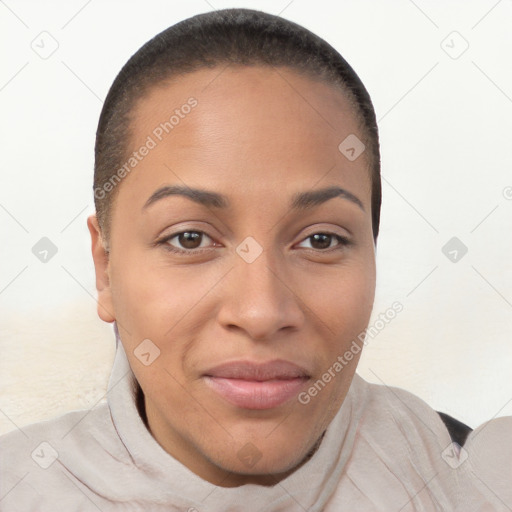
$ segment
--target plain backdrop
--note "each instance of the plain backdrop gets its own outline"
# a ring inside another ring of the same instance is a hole
[[[312,30],[333,45],[357,71],[374,101],[380,130],[383,190],[382,222],[377,249],[378,280],[373,322],[397,300],[404,310],[369,340],[357,370],[368,381],[405,388],[434,406],[475,427],[492,417],[512,414],[512,155],[511,151],[512,121],[512,2],[508,0],[451,1],[387,0],[181,1],[146,0],[142,1],[69,0],[40,2],[5,0],[0,2],[2,64],[0,69],[1,141],[0,231],[1,237],[0,287],[0,433],[77,408],[90,408],[104,399],[114,351],[114,333],[96,314],[94,273],[85,218],[94,212],[92,188],[94,137],[103,100],[121,66],[143,43],[168,26],[198,13],[229,7],[250,7],[278,14]],[[57,252],[44,263],[37,255],[37,245],[43,237],[50,239]]]

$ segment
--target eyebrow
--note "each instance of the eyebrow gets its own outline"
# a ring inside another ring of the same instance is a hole
[[[169,186],[164,186],[156,190],[148,199],[142,208],[143,210],[161,199],[176,195],[187,197],[197,203],[206,207],[210,207],[219,209],[224,208],[229,208],[230,204],[229,199],[224,195],[207,190],[178,185],[173,185]],[[321,204],[333,198],[338,197],[349,201],[357,205],[364,213],[365,209],[360,199],[350,192],[338,186],[330,186],[326,188],[297,193],[292,196],[291,204],[291,208],[295,210],[304,210],[312,208]]]

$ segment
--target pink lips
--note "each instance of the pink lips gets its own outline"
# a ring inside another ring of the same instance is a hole
[[[308,373],[302,368],[290,362],[282,360],[277,360],[265,363],[255,363],[244,361],[236,361],[217,366],[204,373],[205,383],[210,386],[213,390],[233,405],[247,409],[270,409],[283,404],[291,398],[297,395],[309,377]]]

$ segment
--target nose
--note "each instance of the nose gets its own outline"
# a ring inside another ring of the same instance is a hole
[[[269,340],[279,331],[300,329],[304,321],[304,304],[299,290],[295,289],[290,268],[286,268],[282,258],[273,257],[272,253],[264,250],[255,260],[250,262],[237,254],[234,260],[235,267],[227,276],[228,281],[223,289],[222,302],[219,312],[218,320],[224,328],[232,330],[236,329],[242,331],[253,340]]]

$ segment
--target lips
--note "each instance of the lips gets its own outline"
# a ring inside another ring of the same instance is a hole
[[[236,361],[219,365],[205,372],[205,375],[222,378],[261,381],[276,379],[290,379],[300,377],[307,377],[309,376],[306,370],[295,364],[288,361],[280,360],[277,360],[264,363],[258,363],[246,361]]]
[[[233,405],[245,409],[270,409],[282,405],[298,394],[310,377],[306,369],[288,361],[280,360],[276,360],[264,363],[260,363],[245,361],[236,361],[219,365],[207,370],[203,376],[205,383],[216,393]]]

